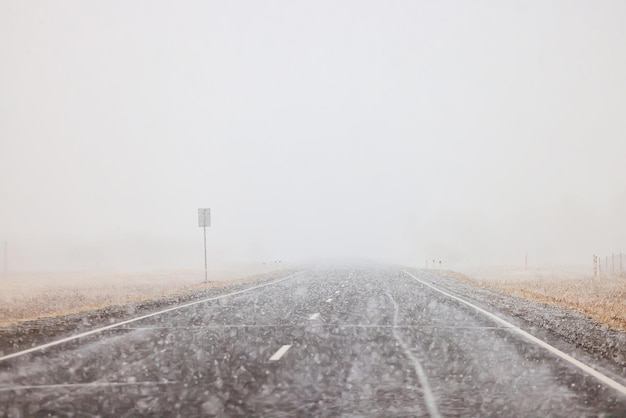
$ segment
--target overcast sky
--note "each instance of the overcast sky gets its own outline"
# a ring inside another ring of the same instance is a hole
[[[534,264],[590,264],[591,254],[626,251],[626,1],[169,1],[0,1],[0,240],[9,242],[11,266],[16,269],[153,268],[202,266],[202,230],[197,225],[197,207],[212,207],[213,223],[207,234],[211,262],[358,256],[422,265],[425,259],[440,259],[449,264],[522,264],[525,251]]]

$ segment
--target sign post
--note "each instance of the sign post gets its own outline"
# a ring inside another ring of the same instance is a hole
[[[206,227],[210,227],[211,219],[210,212],[210,208],[198,208],[198,223],[199,227],[203,227],[204,233],[204,249],[205,271],[205,282],[208,282],[208,270],[207,261],[206,238]]]

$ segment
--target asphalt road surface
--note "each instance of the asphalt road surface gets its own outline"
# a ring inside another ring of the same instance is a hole
[[[390,267],[346,268],[317,268],[307,270],[279,281],[236,294],[185,306],[0,361],[0,417],[111,416],[119,417],[272,416],[338,416],[626,416],[626,393],[596,377],[518,332],[518,328],[498,320],[426,284],[438,286],[436,275],[417,270],[405,271]]]

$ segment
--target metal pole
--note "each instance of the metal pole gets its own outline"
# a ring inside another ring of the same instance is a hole
[[[206,239],[206,226],[203,227],[204,233],[204,250],[205,268],[205,282],[208,282],[208,274],[207,269],[208,271],[207,262],[207,258]]]

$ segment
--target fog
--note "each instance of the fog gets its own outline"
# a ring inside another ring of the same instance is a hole
[[[84,2],[3,2],[0,6],[0,241],[7,243],[9,271],[49,270],[190,268],[203,266],[203,236],[197,222],[197,208],[211,207],[213,224],[207,231],[208,263],[281,261],[293,263],[322,258],[354,257],[423,266],[426,260],[442,260],[447,267],[474,265],[523,265],[526,252],[532,265],[591,265],[591,255],[626,251],[626,139],[626,3],[605,1],[467,2],[366,1]]]

